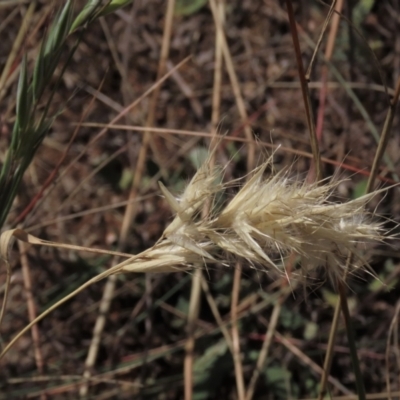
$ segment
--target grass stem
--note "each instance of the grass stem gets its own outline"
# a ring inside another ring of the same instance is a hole
[[[366,394],[359,361],[357,351],[354,330],[351,320],[347,299],[346,288],[344,281],[337,281],[337,288],[339,293],[340,301],[341,306],[345,322],[350,352],[350,354],[352,361],[353,369],[355,376],[358,398],[360,400],[366,400]]]

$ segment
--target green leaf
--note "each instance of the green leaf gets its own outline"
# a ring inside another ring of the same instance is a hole
[[[11,142],[10,147],[8,153],[16,152],[17,151],[19,146],[20,146],[21,136],[21,130],[20,128],[18,119],[17,118],[14,124],[12,133],[11,138]]]
[[[65,40],[69,33],[72,21],[72,4],[71,0],[68,0],[65,5],[60,14],[55,20],[49,34],[49,40],[47,44],[46,51],[46,56],[49,50],[52,54],[55,50],[59,50],[64,44]]]
[[[68,0],[63,9],[52,25],[48,35],[48,38],[45,42],[44,49],[44,78],[48,81],[51,79],[57,66],[67,37],[69,33],[72,20],[72,4],[70,0]]]

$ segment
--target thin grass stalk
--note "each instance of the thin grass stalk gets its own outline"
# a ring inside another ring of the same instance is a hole
[[[295,51],[298,67],[300,80],[309,129],[311,145],[314,158],[314,162],[316,167],[316,175],[318,180],[322,180],[322,168],[319,150],[319,139],[315,128],[307,79],[310,78],[313,57],[306,77],[303,66],[300,47],[297,34],[297,30],[291,0],[286,0],[289,20]],[[326,383],[329,375],[330,366],[332,358],[332,350],[326,353],[324,368],[321,380],[320,396],[325,390]],[[330,343],[333,345],[336,332],[337,324],[340,313],[340,309],[337,307],[335,314],[336,317],[333,322],[334,329],[331,330]],[[328,21],[332,15],[334,7],[333,2],[332,4],[326,21]],[[313,54],[317,54],[315,50]],[[320,37],[322,39],[322,33]],[[316,48],[318,48],[318,42]]]
[[[243,371],[241,350],[240,345],[240,336],[238,326],[238,305],[239,301],[240,287],[242,271],[242,265],[239,261],[235,266],[232,291],[231,308],[231,332],[233,351],[233,358],[235,369],[235,374],[238,400],[245,400],[245,388]]]
[[[184,382],[185,386],[185,400],[191,400],[193,395],[193,374],[194,356],[195,340],[194,331],[195,325],[200,309],[201,292],[199,289],[199,285],[203,290],[216,320],[221,327],[229,348],[233,349],[231,339],[227,330],[223,325],[217,308],[209,290],[208,285],[200,268],[195,271],[192,282],[189,310],[193,310],[189,315],[187,326],[188,332],[188,338],[185,347],[185,367],[184,365],[185,378]],[[217,136],[217,125],[220,118],[220,107],[222,76],[222,52],[221,33],[217,28],[215,42],[215,62],[212,101],[212,114],[211,118],[212,132],[210,147],[213,148],[218,145]],[[224,18],[224,5],[222,0],[220,0],[217,6],[220,19],[223,24]],[[204,207],[202,213],[204,217],[209,213],[211,204],[208,202]],[[210,158],[210,165],[213,169],[215,162],[215,153]]]
[[[210,291],[208,283],[206,279],[203,274],[201,283],[202,289],[215,319],[223,335],[232,354],[233,354],[233,346],[231,337],[227,328],[219,312],[218,307]]]
[[[26,34],[28,30],[37,2],[36,1],[32,1],[27,10],[24,17],[22,22],[17,36],[13,42],[12,48],[8,56],[0,77],[0,102],[5,93],[5,84],[9,76],[10,71],[12,66],[16,59],[19,53],[21,47],[23,43],[26,38]]]
[[[58,182],[61,182],[63,178],[85,154],[89,148],[93,145],[108,132],[108,130],[116,126],[126,126],[124,125],[115,125],[115,123],[132,111],[137,105],[151,94],[156,88],[164,83],[173,73],[175,71],[188,62],[191,57],[190,55],[176,65],[172,70],[168,72],[134,101],[126,107],[115,117],[107,124],[94,124],[102,130],[96,135],[76,157],[60,172]],[[55,187],[55,185],[52,185],[47,192],[43,194],[42,198],[38,200],[38,203],[36,207],[33,211],[38,208],[42,201],[47,198]],[[54,211],[58,214],[61,211],[65,205],[63,203]],[[95,126],[88,123],[79,123],[80,126]],[[141,127],[142,131],[146,131],[147,127]]]
[[[29,319],[31,322],[35,319],[37,315],[35,301],[33,295],[33,287],[30,273],[30,269],[27,254],[28,245],[23,242],[18,242],[19,246],[20,256],[22,268],[21,268],[24,280],[24,291],[27,303],[27,307]],[[38,370],[40,374],[44,374],[44,368],[43,357],[40,350],[40,334],[39,329],[36,324],[32,329],[32,339],[34,350],[35,359]]]
[[[370,193],[373,189],[375,179],[378,173],[379,166],[388,144],[390,137],[391,132],[396,109],[399,100],[400,90],[400,77],[397,78],[395,93],[390,102],[390,105],[385,120],[380,139],[371,170],[371,174],[366,189],[366,193]]]
[[[366,187],[365,194],[371,193],[373,189],[374,184],[378,171],[380,163],[387,146],[392,126],[395,111],[398,103],[400,92],[400,78],[399,78],[396,85],[395,93],[390,103],[390,106],[385,120],[377,150],[374,157],[373,166]],[[321,378],[318,400],[322,400],[322,399],[326,392],[327,378],[330,372],[331,365],[333,354],[333,348],[337,332],[338,324],[340,313],[341,302],[338,302],[335,308],[334,316],[332,322],[329,337],[328,346],[324,362],[324,373]],[[346,267],[346,271],[348,271],[349,266],[352,262],[352,256],[350,253]],[[346,280],[347,273],[344,278]]]
[[[127,71],[126,66],[124,66],[118,54],[118,49],[107,22],[103,16],[99,20],[101,26],[109,49],[115,66],[120,76],[122,81],[120,86],[126,87],[131,89],[131,85],[127,79]],[[124,106],[128,103],[124,101]],[[124,53],[125,51],[121,49],[121,52]],[[132,24],[126,23],[130,26]],[[130,40],[128,38],[124,40]]]
[[[201,269],[198,268],[193,275],[190,298],[188,319],[187,322],[187,340],[185,346],[184,371],[184,392],[185,400],[191,400],[193,397],[193,371],[194,361],[195,339],[195,324],[200,312],[201,290],[199,289],[205,287],[208,292],[205,292],[208,302],[212,305],[212,298],[205,280]],[[217,144],[217,126],[220,116],[220,107],[222,75],[222,52],[221,33],[217,28],[215,42],[215,63],[212,102],[212,112],[211,121],[212,127],[211,148],[215,148]],[[220,0],[217,5],[220,21],[224,22],[224,8],[223,1]],[[205,215],[209,214],[210,203],[204,205],[202,213]],[[215,156],[210,157],[210,164],[212,168],[215,163]],[[212,308],[217,320],[219,316],[218,309]],[[228,332],[224,329],[225,334]]]
[[[202,270],[200,265],[198,265],[193,275],[189,305],[188,316],[186,328],[187,332],[187,340],[185,344],[184,375],[184,395],[185,400],[192,400],[193,396],[193,371],[194,361],[195,339],[195,330],[200,311],[201,293],[202,286],[207,285],[205,282]],[[202,217],[206,219],[210,211],[211,206],[210,202],[206,202],[203,207],[202,212]],[[215,162],[215,152],[210,157],[210,164],[213,169]],[[216,143],[216,130],[214,133],[212,140]],[[211,302],[210,293],[208,293],[208,301]]]
[[[95,101],[95,97],[93,96],[88,106],[84,111],[81,116],[80,122],[76,126],[72,135],[68,143],[66,148],[56,166],[43,184],[40,190],[18,216],[15,221],[16,226],[25,219],[34,209],[46,190],[54,180],[64,161],[78,133],[80,128],[83,121],[92,109],[93,105]],[[104,78],[100,84],[98,91],[100,91],[104,83]],[[29,223],[28,221],[25,222]]]
[[[283,335],[276,331],[275,336],[279,341],[281,343],[292,353],[299,358],[299,361],[306,366],[310,367],[314,371],[318,374],[322,374],[322,368],[309,357],[304,353],[289,340]],[[347,395],[352,395],[352,391],[346,388],[341,382],[334,378],[330,376],[328,379],[331,384],[341,392]],[[359,398],[355,395],[352,397],[356,400]],[[343,399],[342,395],[339,399]],[[330,400],[334,397],[329,397]]]
[[[7,308],[8,297],[10,289],[11,283],[11,267],[10,263],[6,261],[5,263],[6,265],[6,279],[4,284],[5,286],[3,299],[0,311],[0,326],[2,326],[3,319],[5,314],[6,306]]]
[[[184,366],[184,400],[192,400],[193,396],[193,368],[194,362],[195,340],[195,334],[196,322],[198,318],[200,310],[201,286],[202,276],[202,272],[200,268],[196,268],[192,278],[191,290],[189,304],[188,315],[186,327],[187,339],[184,347],[185,351]]]
[[[329,67],[332,74],[339,83],[345,90],[347,94],[352,100],[360,113],[365,120],[372,135],[377,143],[379,143],[380,137],[379,133],[367,111],[359,99],[350,85],[346,81],[339,71],[332,63],[325,59],[324,55],[321,56],[324,62],[327,63]],[[384,154],[383,158],[385,163],[392,172],[393,176],[398,183],[400,178],[395,171],[394,163],[388,155]],[[303,38],[308,46],[313,49],[315,48],[316,44],[304,30],[302,30],[301,26],[297,26]],[[276,8],[276,11],[283,17],[287,17],[287,14],[283,12],[280,8]],[[371,54],[375,62],[377,62],[376,55],[372,52]],[[378,65],[378,69],[380,76],[382,76],[381,67],[380,69]],[[384,88],[385,92],[388,92],[385,83]],[[364,173],[360,171],[356,171],[354,172]],[[363,42],[367,42],[365,38]],[[385,82],[384,80],[381,81]],[[325,162],[327,161],[323,160]]]
[[[322,86],[320,90],[319,97],[319,104],[317,116],[316,133],[318,140],[322,140],[322,134],[323,130],[326,100],[328,89],[327,90],[328,71],[329,73],[328,66],[325,62],[322,66],[321,75],[321,80]],[[333,52],[338,31],[340,20],[340,15],[337,13],[340,13],[343,7],[344,0],[338,0],[333,2],[331,7],[329,11],[330,14],[335,11],[337,12],[333,14],[331,27],[328,38],[325,53],[325,59],[330,61],[332,57]]]
[[[332,74],[344,88],[347,94],[352,100],[360,113],[365,120],[371,133],[375,140],[378,145],[381,137],[377,129],[367,111],[357,96],[352,88],[347,83],[345,79],[334,65],[322,55],[323,61],[328,64],[329,67]],[[395,171],[395,167],[393,162],[390,157],[384,153],[383,158],[386,164],[392,172],[393,176],[398,183],[400,178]],[[309,36],[302,30],[302,35],[309,47],[315,47],[315,44]],[[379,74],[382,76],[381,67],[380,69],[378,65]],[[376,62],[376,57],[374,53],[371,54]],[[384,89],[387,94],[387,88],[384,83]]]
[[[325,354],[324,362],[323,367],[323,371],[321,377],[318,396],[318,400],[323,400],[323,399],[327,393],[327,385],[332,363],[334,352],[334,347],[336,340],[337,332],[341,311],[340,302],[338,301],[335,307],[334,315],[332,320],[331,325],[327,347]]]
[[[143,140],[134,172],[134,176],[129,196],[129,203],[125,211],[118,242],[118,249],[122,251],[125,246],[131,224],[135,217],[137,212],[136,204],[133,202],[138,196],[140,185],[151,136],[151,131],[146,131]],[[102,333],[104,329],[106,321],[106,316],[109,310],[115,289],[116,281],[116,276],[112,275],[108,278],[100,305],[100,312],[96,320],[91,343],[85,363],[85,369],[84,376],[87,380],[91,375],[91,370],[96,361]],[[172,29],[172,22],[174,6],[174,1],[169,1],[167,6],[166,17],[161,54],[156,79],[158,81],[162,78],[169,52],[169,46]],[[154,125],[154,120],[156,108],[161,86],[157,86],[152,93],[146,127],[150,127]],[[80,390],[80,397],[86,397],[88,390],[88,385],[84,384]],[[149,290],[150,281],[150,277],[146,274],[146,289]],[[114,259],[113,264],[119,263],[119,259]],[[147,330],[148,324],[145,325]]]
[[[92,337],[85,361],[83,375],[84,383],[80,386],[79,395],[81,398],[85,398],[88,392],[91,375],[91,369],[94,365],[97,358],[98,350],[101,343],[101,336],[106,323],[106,319],[114,294],[114,290],[117,279],[117,275],[110,275],[107,280],[103,292],[98,311],[98,315],[96,319],[92,334]]]
[[[400,352],[398,338],[398,330],[400,310],[400,300],[398,300],[395,308],[394,315],[389,328],[386,344],[385,358],[386,364],[386,385],[388,396],[388,400],[393,400],[392,395],[393,394],[391,389],[390,378],[390,359],[391,339],[393,335],[393,343],[394,351],[397,361],[398,373],[400,373]]]
[[[138,161],[138,166],[144,164],[147,151],[141,149],[146,149],[148,145],[152,148],[153,154],[163,172],[162,163],[163,159],[157,146],[157,142],[151,129],[154,125],[157,105],[161,88],[161,86],[157,86],[154,90],[150,99],[149,109],[146,121],[146,127],[150,129],[145,132],[140,153]],[[165,73],[170,49],[170,45],[173,28],[173,22],[175,6],[175,0],[168,0],[166,10],[165,21],[159,62],[157,72],[156,81],[160,80]],[[142,176],[142,172],[138,171],[138,176]],[[163,173],[164,177],[166,174],[164,171]]]
[[[388,92],[388,88],[385,75],[378,58],[376,53],[369,44],[368,40],[366,38],[358,27],[353,23],[351,19],[339,12],[335,10],[335,13],[339,15],[342,19],[346,21],[351,32],[355,31],[362,41],[366,46],[366,48],[370,55],[374,63],[382,83],[388,100],[389,100]],[[350,51],[355,49],[353,39],[354,35],[350,34]],[[352,15],[353,5],[349,3],[347,9],[349,16]],[[351,70],[351,75],[354,76],[354,75]],[[390,101],[388,101],[389,106]],[[350,64],[353,65],[353,63]]]
[[[356,344],[353,326],[352,325],[346,297],[346,288],[343,282],[338,282],[338,286],[340,297],[340,303],[342,307],[343,314],[345,321],[350,350],[356,381],[357,389],[360,400],[365,400],[366,396],[365,392],[364,383],[362,377],[360,365],[358,357]],[[372,170],[366,188],[366,194],[372,191],[379,164],[386,149],[389,139],[394,117],[394,114],[399,100],[400,90],[400,77],[397,81],[395,94],[393,98],[390,102],[389,108],[382,131],[381,138],[378,145],[378,148],[375,154]]]
[[[77,289],[70,293],[58,302],[50,307],[28,324],[7,344],[2,350],[0,354],[0,359],[8,352],[19,339],[22,336],[32,328],[36,324],[42,320],[53,311],[66,302],[74,297],[83,290],[89,287],[95,283],[107,277],[111,274],[110,270],[107,270],[86,282]]]
[[[339,323],[341,312],[341,305],[339,300],[335,306],[334,315],[332,320],[330,329],[328,342],[324,360],[323,371],[321,377],[318,396],[318,400],[322,400],[327,392],[327,388],[328,378],[330,374],[331,367],[334,353],[334,345],[336,341],[337,331]],[[352,262],[352,257],[350,254],[346,263],[346,271],[348,271]],[[344,280],[346,280],[347,272],[345,272]]]
[[[74,197],[81,191],[84,186],[104,168],[113,160],[117,158],[120,155],[126,152],[129,148],[129,143],[126,143],[115,151],[109,156],[103,160],[100,164],[84,177],[68,195],[63,202],[63,207],[71,203]],[[128,199],[129,202],[133,202],[133,199]],[[121,247],[118,251],[122,251]]]
[[[117,202],[107,205],[93,208],[75,213],[73,213],[56,218],[50,220],[46,220],[34,225],[30,225],[26,230],[28,232],[32,232],[38,229],[63,222],[89,215],[106,212],[114,209],[126,207],[129,203],[134,202],[138,202],[143,201],[156,196],[156,193],[141,196],[132,201],[128,200]]]
[[[308,83],[310,80],[311,75],[313,66],[316,59],[321,46],[324,35],[331,19],[334,14],[335,6],[337,5],[337,1],[341,2],[344,0],[333,0],[330,6],[329,7],[329,11],[327,17],[326,17],[320,34],[318,39],[309,65],[305,76],[305,77]],[[340,7],[339,4],[336,8],[338,9]],[[335,38],[336,34],[331,35]],[[329,38],[327,48],[329,47]],[[332,26],[336,24],[335,22]],[[331,31],[332,33],[332,29],[331,27]]]
[[[366,394],[360,366],[359,360],[357,352],[356,341],[353,327],[348,306],[345,283],[341,281],[337,281],[341,307],[343,314],[345,322],[348,339],[349,346],[355,377],[357,392],[359,400],[366,400]]]
[[[218,145],[217,129],[220,118],[220,107],[222,76],[222,63],[223,59],[221,37],[221,32],[216,29],[215,46],[215,61],[213,90],[212,101],[212,113],[211,120],[212,130],[210,147],[213,148]],[[195,306],[195,304],[200,302],[200,292],[197,291],[197,280],[200,280],[201,286],[211,310],[232,354],[233,354],[233,344],[229,332],[225,326],[216,304],[212,296],[207,282],[201,270],[195,272],[193,278],[191,295],[189,309]],[[224,0],[219,0],[217,4],[220,19],[224,24]],[[193,390],[189,388],[191,382],[187,383],[187,379],[185,374],[185,398],[191,398]],[[185,351],[194,351],[194,336],[193,334],[193,342],[188,340],[185,346]],[[185,369],[185,373],[192,374],[193,364],[190,365],[188,359],[188,364]],[[215,160],[214,156],[210,158],[210,166],[214,166]],[[208,214],[210,204],[203,210],[203,214]],[[198,296],[193,295],[198,292]],[[192,320],[194,325],[195,319]],[[195,309],[198,311],[199,307]],[[194,304],[192,306],[192,300]]]
[[[96,361],[99,347],[101,342],[101,336],[106,323],[106,319],[113,297],[117,278],[114,274],[108,277],[103,293],[99,308],[99,313],[94,326],[92,337],[85,363],[85,368],[83,376],[85,379],[85,383],[80,388],[79,393],[80,397],[86,397],[88,392],[89,387],[88,383],[91,376],[91,370]],[[132,215],[131,208],[135,206],[129,202],[126,208],[119,238],[118,246],[118,250],[122,251],[125,245]],[[119,257],[115,257],[112,263],[119,263]]]
[[[217,128],[220,121],[220,108],[221,98],[222,76],[223,52],[223,42],[222,33],[220,29],[216,29],[215,36],[215,66],[213,80],[212,103],[212,112],[211,116],[212,132],[214,136],[211,143],[211,148],[213,148],[215,144],[215,136],[217,133]],[[219,0],[217,3],[217,12],[222,26],[224,26],[225,20],[225,11],[224,0]]]
[[[360,398],[360,399],[364,399],[365,395],[365,391],[360,370],[354,338],[349,314],[347,309],[347,313],[345,317],[351,355],[356,377],[356,382]],[[294,44],[296,55],[298,60],[300,77],[304,100],[306,104],[307,116],[311,116],[311,104],[306,80],[304,74],[301,73],[302,63],[300,49],[298,42],[294,38]],[[286,0],[290,24],[293,38],[297,37],[297,31],[295,25],[293,9],[290,0]],[[347,299],[345,290],[343,290],[341,281],[337,281],[342,307],[347,307]],[[311,142],[313,150],[313,154],[315,155],[314,146],[318,144],[316,135],[311,134]],[[333,326],[333,335],[335,331],[335,326]],[[326,363],[330,364],[329,358]],[[318,165],[317,167],[317,177],[318,175]],[[391,106],[389,110],[393,110]],[[310,113],[307,112],[309,108]],[[307,120],[311,122],[311,119]],[[388,118],[387,121],[391,121]],[[314,137],[315,139],[315,145],[314,142]]]
[[[234,66],[231,54],[227,42],[224,31],[223,22],[219,15],[218,8],[216,4],[216,0],[209,0],[210,7],[212,12],[215,26],[219,34],[221,46],[226,67],[234,95],[237,108],[244,127],[244,131],[247,139],[249,140],[249,144],[247,156],[247,168],[249,172],[254,168],[255,158],[255,151],[256,147],[251,129],[249,125],[249,120],[245,105],[241,91],[238,78]]]
[[[245,124],[244,129],[246,137],[250,140],[247,157],[247,168],[249,172],[253,169],[255,156],[255,146],[252,133],[248,123],[248,117],[244,101],[241,92],[238,79],[235,70],[233,62],[226,39],[224,31],[223,22],[217,5],[216,0],[209,0],[210,7],[213,15],[214,22],[221,47],[225,63],[235,98],[236,105],[243,124]],[[239,299],[239,293],[232,293],[231,311],[232,323],[232,338],[234,354],[233,355],[234,361],[236,382],[239,400],[244,400],[245,392],[245,387],[240,352],[240,345],[238,328],[235,322],[237,318],[235,314],[237,310],[237,303]],[[233,290],[240,290],[241,272],[242,266],[238,261],[234,275]]]
[[[191,291],[190,296],[187,322],[186,326],[187,338],[185,345],[184,371],[184,400],[192,400],[193,396],[194,379],[193,378],[194,356],[196,339],[195,334],[196,324],[199,317],[200,309],[202,286],[204,279],[200,263],[195,270],[192,279]],[[202,213],[202,217],[205,218],[209,215],[211,205],[210,202],[206,202],[203,206]],[[214,166],[215,162],[215,153],[213,153],[210,158],[210,164]]]
[[[33,293],[33,288],[31,276],[30,271],[30,267],[27,255],[28,245],[23,242],[18,242],[19,251],[20,251],[21,268],[23,276],[24,286],[24,295],[25,293],[29,321],[33,321],[37,316],[37,309],[34,298]],[[31,334],[35,361],[38,372],[42,375],[44,374],[44,364],[43,357],[40,345],[40,333],[38,324],[32,327]],[[47,399],[46,393],[44,393],[39,397],[43,400]]]
[[[274,144],[258,140],[257,145],[264,148],[291,154],[309,159],[313,158],[312,154],[306,151],[283,146],[279,144]],[[166,134],[168,133],[194,137],[213,138],[213,134],[209,132],[185,130],[181,129],[163,128],[152,128],[153,131]],[[102,128],[106,126],[107,128],[114,129],[137,132],[143,133],[146,129],[145,127],[125,125],[121,124],[108,124],[92,122],[84,123],[81,126],[92,128]],[[339,161],[330,159],[326,157],[321,157],[321,162],[345,170],[357,173],[359,175],[368,177],[370,176],[369,172]],[[223,141],[237,142],[239,143],[248,144],[253,142],[253,140],[250,141],[246,138],[238,137],[230,135],[218,136],[218,140]],[[382,182],[393,185],[398,181],[379,174],[377,178]]]
[[[322,180],[323,176],[321,159],[318,141],[316,134],[313,114],[312,110],[310,94],[307,80],[306,79],[305,70],[303,64],[301,51],[294,14],[293,8],[291,0],[286,0],[286,3],[289,22],[297,64],[303,99],[306,114],[310,140],[313,156],[316,171],[315,174],[318,181]]]
[[[326,388],[333,358],[334,351],[333,348],[335,341],[340,315],[340,303],[338,302],[335,307],[334,317],[332,321],[328,343],[324,361],[323,371],[320,382],[318,400],[322,400],[326,392]],[[343,0],[340,0],[333,2],[330,8],[327,20],[331,18],[333,13],[336,12],[333,16],[327,44],[325,52],[325,60],[331,61],[330,60],[332,56],[337,35],[340,19],[339,13],[341,12],[343,5]],[[321,78],[322,86],[320,90],[319,105],[317,119],[316,134],[319,141],[322,138],[326,98],[327,94],[328,65],[323,63],[322,67]],[[347,259],[346,271],[348,270],[351,260],[351,256]],[[311,74],[311,64],[310,66],[308,76]]]
[[[263,344],[257,360],[256,367],[250,380],[246,393],[246,400],[252,400],[261,371],[267,358],[271,342],[276,330],[282,306],[288,295],[294,290],[293,286],[289,287],[287,277],[281,279],[281,283],[280,294],[274,306],[265,336]],[[288,277],[292,268],[292,266],[296,260],[296,254],[292,253],[289,258],[287,264],[286,268]]]
[[[247,389],[245,399],[248,400],[252,400],[255,392],[257,382],[260,375],[266,359],[268,355],[269,349],[273,339],[276,328],[278,323],[279,317],[281,311],[282,305],[288,294],[281,296],[276,302],[274,306],[265,336],[254,371],[248,386]]]

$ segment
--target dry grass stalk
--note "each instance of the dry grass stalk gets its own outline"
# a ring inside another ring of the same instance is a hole
[[[103,293],[103,297],[99,308],[100,312],[96,320],[92,339],[85,363],[85,368],[84,377],[87,378],[91,376],[93,367],[96,361],[99,348],[101,341],[101,336],[106,323],[106,319],[114,294],[116,282],[116,277],[112,274],[108,279]],[[134,177],[129,196],[130,201],[137,198],[147,156],[149,144],[151,145],[152,131],[146,131],[143,140],[136,166],[132,166],[134,173]],[[164,29],[163,42],[161,50],[161,54],[156,81],[162,80],[169,52],[170,39],[172,30],[172,24],[175,5],[175,1],[169,1],[167,6],[166,21]],[[126,246],[127,238],[131,222],[133,221],[137,210],[136,204],[130,202],[127,206],[120,232],[118,248],[122,249]],[[149,112],[147,117],[146,126],[150,127],[154,125],[155,112],[161,86],[156,86],[151,96]],[[88,394],[89,384],[81,385],[80,391],[80,395],[83,399]],[[157,150],[157,146],[153,145],[153,152],[157,159],[161,161]],[[150,277],[146,277],[146,288],[151,287]],[[121,65],[121,76],[128,76]],[[148,330],[148,325],[146,322],[146,330]],[[119,262],[118,257],[114,261]],[[151,299],[147,294],[146,298]],[[119,58],[116,54],[115,59]],[[104,27],[106,27],[105,20]],[[110,41],[112,40],[110,35]]]

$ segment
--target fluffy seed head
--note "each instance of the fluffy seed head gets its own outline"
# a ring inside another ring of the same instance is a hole
[[[357,249],[358,244],[381,239],[381,225],[373,222],[365,210],[365,205],[372,195],[341,203],[331,202],[330,197],[337,184],[333,183],[306,184],[292,181],[283,172],[264,178],[266,168],[272,164],[270,159],[254,171],[251,177],[231,200],[220,210],[200,218],[200,211],[206,204],[213,205],[216,194],[227,188],[217,183],[217,170],[210,167],[209,159],[205,162],[190,182],[181,198],[176,200],[163,185],[161,187],[166,199],[177,215],[164,232],[161,239],[153,248],[146,251],[145,258],[138,256],[130,264],[123,267],[122,271],[144,270],[148,271],[186,269],[207,262],[214,262],[218,259],[224,261],[230,255],[245,259],[253,266],[258,265],[284,273],[284,258],[294,252],[300,256],[300,275],[307,276],[318,267],[324,267],[330,277],[343,278],[346,259],[350,251],[356,261],[355,265],[365,264]]]

